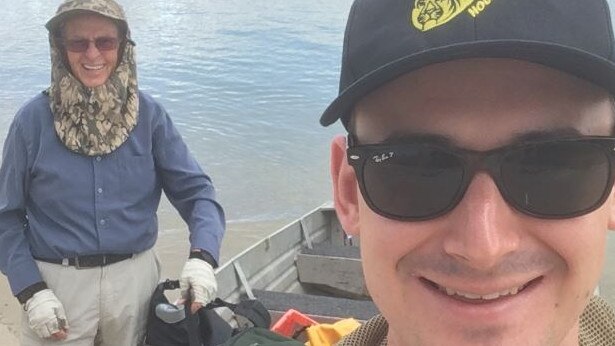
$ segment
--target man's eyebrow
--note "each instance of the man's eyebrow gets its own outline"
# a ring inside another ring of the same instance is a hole
[[[571,138],[583,136],[583,134],[577,129],[569,127],[562,128],[539,130],[535,130],[514,135],[508,144],[512,144],[562,138]],[[451,146],[455,146],[455,141],[450,137],[436,134],[424,133],[393,132],[380,143],[385,144],[400,144],[416,142],[427,142]]]
[[[451,138],[441,135],[425,133],[406,133],[392,133],[381,142],[383,144],[399,144],[411,142],[428,142],[441,144],[446,145],[452,145],[453,142]]]
[[[563,138],[579,137],[584,135],[577,129],[573,128],[556,128],[558,129],[538,130],[521,133],[512,137],[511,143],[518,143],[536,141]]]

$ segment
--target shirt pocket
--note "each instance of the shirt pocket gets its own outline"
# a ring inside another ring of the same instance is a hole
[[[118,158],[117,165],[116,187],[120,196],[122,196],[124,201],[129,204],[138,203],[144,199],[152,198],[157,185],[157,176],[152,156],[144,155],[142,156],[129,156]]]

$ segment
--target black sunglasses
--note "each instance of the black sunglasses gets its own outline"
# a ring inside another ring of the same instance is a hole
[[[371,209],[377,213],[388,218],[407,221],[418,221],[436,218],[454,209],[462,199],[476,172],[485,171],[493,178],[503,198],[518,211],[540,218],[553,219],[570,218],[586,214],[600,207],[608,197],[613,185],[614,171],[615,137],[587,137],[540,141],[511,145],[483,152],[466,150],[432,142],[423,142],[396,144],[353,145],[354,139],[350,135],[347,153],[348,161],[356,173],[362,195]]]
[[[87,51],[90,46],[90,43],[93,42],[96,48],[100,51],[109,51],[113,50],[118,49],[120,41],[117,37],[98,37],[93,40],[85,39],[66,39],[62,41],[63,45],[67,51],[78,53],[82,53]]]

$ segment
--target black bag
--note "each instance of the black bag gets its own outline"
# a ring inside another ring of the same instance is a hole
[[[234,304],[218,299],[201,309],[195,314],[191,314],[189,304],[185,304],[182,309],[170,304],[164,293],[165,290],[179,289],[179,280],[167,280],[158,285],[150,302],[146,331],[145,345],[152,346],[214,346],[222,344],[236,334],[249,327],[257,327],[270,328],[271,318],[267,310],[258,300],[247,300]],[[217,313],[213,309],[218,307],[227,307],[234,313],[239,325],[238,329],[234,328]]]

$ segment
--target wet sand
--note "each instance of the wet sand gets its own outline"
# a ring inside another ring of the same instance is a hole
[[[156,246],[156,250],[162,264],[162,279],[171,278],[177,278],[184,263],[188,249],[187,232],[182,230],[162,232]],[[235,254],[246,248],[255,241],[284,225],[286,221],[277,221],[265,223],[249,224],[229,224],[227,236],[223,242],[221,262],[225,262]],[[18,338],[20,325],[21,308],[11,293],[5,276],[0,276],[0,346],[19,346]],[[601,285],[601,295],[607,299],[615,307],[615,232],[610,232],[605,269]]]

